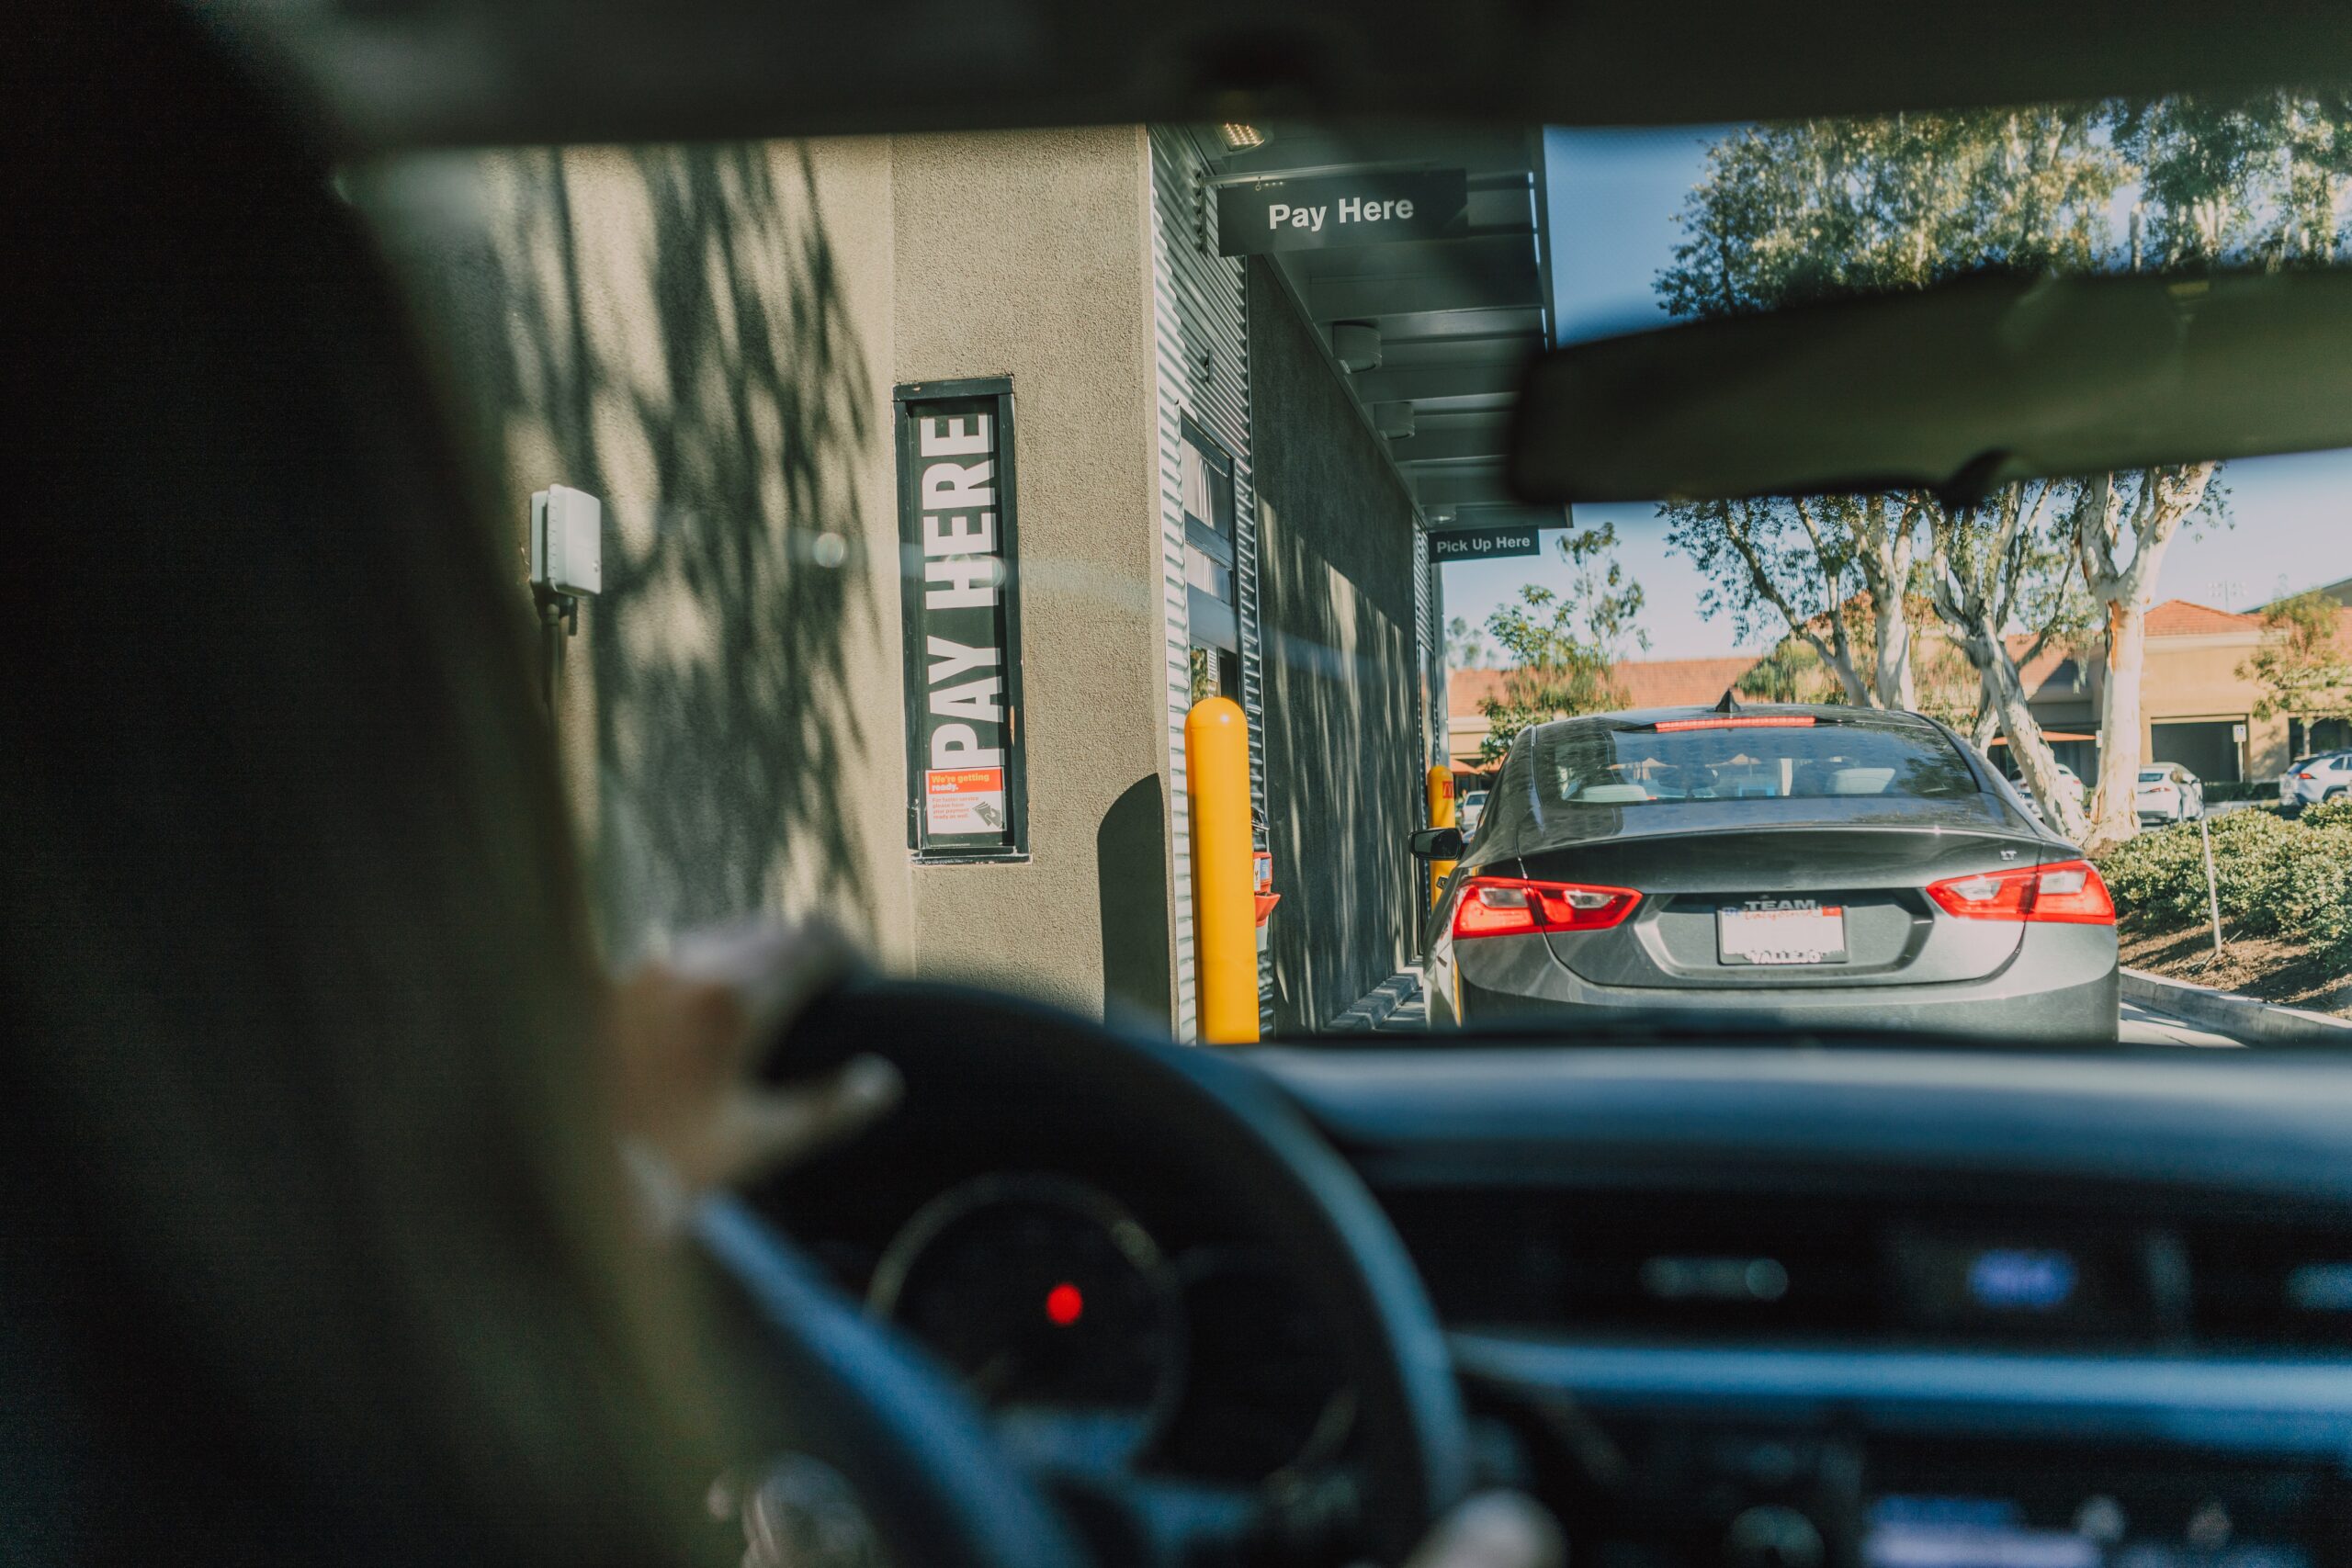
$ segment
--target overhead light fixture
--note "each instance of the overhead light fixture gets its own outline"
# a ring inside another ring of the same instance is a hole
[[[1229,152],[1240,152],[1264,146],[1267,136],[1254,125],[1244,123],[1221,123],[1218,128],[1220,136]]]
[[[1377,325],[1367,322],[1336,322],[1330,328],[1330,343],[1334,356],[1351,372],[1362,372],[1378,368],[1382,362],[1382,343]]]

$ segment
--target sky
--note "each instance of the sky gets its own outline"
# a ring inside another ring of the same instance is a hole
[[[1546,137],[1555,312],[1562,342],[1607,335],[1663,322],[1654,292],[1655,276],[1670,263],[1681,198],[1701,176],[1706,148],[1723,130],[1684,128],[1651,130],[1550,130]],[[2352,576],[2352,454],[2335,451],[2233,463],[2223,472],[2234,525],[2175,538],[2160,572],[2157,594],[2245,611],[2285,593]],[[1617,558],[1647,595],[1641,624],[1650,637],[1649,658],[1718,656],[1742,648],[1727,617],[1706,620],[1698,606],[1709,581],[1668,543],[1653,506],[1578,507],[1577,523],[1613,522],[1621,542]],[[1570,570],[1548,554],[1539,558],[1468,563],[1443,567],[1445,614],[1478,625],[1530,580],[1565,584]]]

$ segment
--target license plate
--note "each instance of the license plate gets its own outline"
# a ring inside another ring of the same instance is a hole
[[[1718,911],[1719,958],[1724,964],[1801,965],[1847,962],[1843,908],[1832,906],[1792,908],[1720,908]]]

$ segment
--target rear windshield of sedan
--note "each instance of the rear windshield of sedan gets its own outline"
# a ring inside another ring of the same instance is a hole
[[[1565,804],[1623,806],[1706,800],[1836,798],[1855,796],[1959,798],[1982,793],[1975,776],[1953,746],[1938,732],[1832,723],[1769,728],[1619,728],[1602,725],[1570,725],[1535,738],[1533,762],[1538,789]]]

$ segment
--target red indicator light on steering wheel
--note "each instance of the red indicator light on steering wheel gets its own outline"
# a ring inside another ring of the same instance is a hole
[[[1051,1287],[1046,1297],[1045,1307],[1048,1321],[1058,1326],[1069,1326],[1079,1321],[1084,1312],[1084,1301],[1081,1292],[1074,1284],[1063,1282]]]

